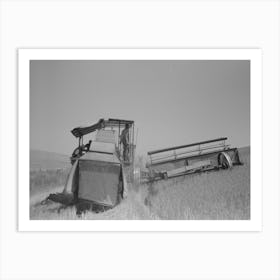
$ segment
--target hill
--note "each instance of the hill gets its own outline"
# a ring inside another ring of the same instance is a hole
[[[64,169],[69,167],[70,163],[69,156],[57,153],[38,150],[30,150],[30,170],[47,170]]]

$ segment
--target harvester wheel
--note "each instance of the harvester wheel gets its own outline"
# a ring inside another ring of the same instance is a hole
[[[222,152],[218,154],[218,165],[221,166],[222,169],[227,169],[232,167],[233,166],[232,161],[229,155],[225,152]]]

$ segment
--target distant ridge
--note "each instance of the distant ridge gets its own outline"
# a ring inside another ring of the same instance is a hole
[[[240,152],[250,152],[250,146],[246,146],[242,147],[239,147],[238,150]]]
[[[38,150],[30,150],[30,170],[37,170],[41,169],[45,170],[64,169],[69,167],[70,163],[69,156],[57,153]]]

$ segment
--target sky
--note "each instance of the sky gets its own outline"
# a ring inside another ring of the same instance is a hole
[[[135,121],[135,132],[137,132],[137,145],[136,152],[140,155],[145,155],[147,151],[221,137],[228,137],[228,143],[235,147],[250,146],[250,61],[224,60],[219,61],[211,60],[184,60],[172,61],[168,60],[154,61],[122,61],[115,60],[111,61],[93,60],[76,61],[32,60],[30,64],[30,149],[42,150],[70,155],[76,146],[78,141],[70,132],[74,127],[94,124],[101,118],[121,118]]]

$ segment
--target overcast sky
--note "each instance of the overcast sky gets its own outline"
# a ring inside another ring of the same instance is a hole
[[[77,145],[77,141],[70,132],[74,127],[89,125],[97,122],[101,118],[119,118],[133,120],[138,129],[137,152],[143,154],[150,150],[191,143],[197,141],[210,139],[223,136],[227,136],[231,145],[241,147],[250,145],[250,61],[244,61],[108,61],[52,61],[32,61],[30,69],[30,148],[61,153],[69,155]]]

